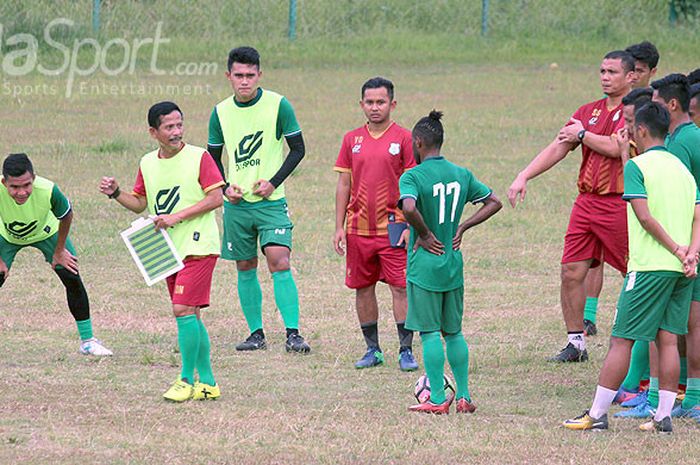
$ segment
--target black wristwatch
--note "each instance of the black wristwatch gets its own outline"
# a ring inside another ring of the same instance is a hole
[[[112,194],[108,194],[107,197],[110,199],[115,199],[119,196],[121,192],[119,187],[118,186]]]
[[[577,133],[577,137],[580,142],[582,142],[584,137],[585,137],[586,129],[582,129]]]

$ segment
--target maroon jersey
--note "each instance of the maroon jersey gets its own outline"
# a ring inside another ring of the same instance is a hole
[[[623,180],[623,166],[620,158],[612,158],[601,155],[582,143],[582,160],[577,184],[580,193],[591,193],[599,195],[614,194],[620,194],[624,193]],[[583,105],[573,114],[572,118],[579,120],[587,131],[593,134],[605,136],[611,136],[624,126],[624,121],[621,104],[609,111],[606,106],[607,98]]]

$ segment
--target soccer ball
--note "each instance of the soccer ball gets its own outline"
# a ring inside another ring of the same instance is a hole
[[[427,402],[430,398],[431,390],[429,380],[426,374],[424,374],[416,381],[414,389],[414,394],[419,403],[423,403]],[[453,395],[455,392],[451,379],[445,374],[443,378],[444,382],[444,387],[445,391],[452,391]]]

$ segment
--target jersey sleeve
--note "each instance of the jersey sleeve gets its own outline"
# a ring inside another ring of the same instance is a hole
[[[208,145],[215,146],[224,146],[224,139],[222,129],[216,108],[215,106],[209,119],[208,138]]]
[[[624,165],[624,192],[622,197],[624,200],[628,200],[636,198],[647,198],[647,192],[644,183],[644,177],[642,172],[634,161],[630,160]]]
[[[206,150],[201,158],[200,164],[199,181],[202,190],[206,193],[225,185],[223,178],[215,162],[210,154]]]
[[[409,171],[401,175],[399,182],[400,197],[399,202],[399,208],[401,208],[403,199],[408,198],[418,199],[418,186],[413,173]]]
[[[343,139],[336,162],[334,167],[334,171],[341,172],[345,172],[350,173],[352,169],[352,165],[350,141],[351,138],[347,135]]]
[[[71,209],[72,209],[69,201],[65,195],[61,192],[57,185],[54,184],[51,195],[51,210],[53,214],[56,218],[60,220],[70,213]]]
[[[413,152],[413,147],[412,138],[410,134],[402,140],[402,148],[401,152],[402,160],[402,165],[405,171],[406,171],[416,166],[416,163]]]
[[[145,184],[142,173],[140,167],[139,168],[132,192],[134,194],[141,197],[146,197],[146,193]]]
[[[292,136],[302,132],[295,115],[294,109],[289,101],[284,97],[280,100],[277,123],[277,138]]]
[[[492,190],[487,186],[481,182],[468,170],[467,171],[468,179],[468,190],[466,200],[467,201],[473,204],[477,203],[482,202],[486,199],[492,194]]]

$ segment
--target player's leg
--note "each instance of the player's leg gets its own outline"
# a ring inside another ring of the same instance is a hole
[[[590,268],[586,276],[585,283],[586,297],[584,309],[584,334],[587,336],[593,336],[597,334],[597,328],[596,324],[597,318],[598,302],[600,294],[602,290],[604,274],[603,261],[601,256],[600,265],[595,267]]]
[[[347,287],[355,290],[355,306],[358,319],[366,344],[365,354],[355,363],[355,368],[362,369],[381,365],[384,361],[384,356],[380,347],[378,329],[378,305],[376,297],[376,283],[379,279],[380,273],[378,256],[374,247],[373,238],[348,233],[346,237],[346,272],[345,283]]]
[[[254,219],[251,209],[224,202],[222,251],[221,258],[235,261],[237,270],[237,290],[240,305],[249,329],[249,335],[247,339],[236,346],[236,350],[258,350],[266,347],[262,321],[262,292],[257,273],[257,233],[254,227]]]
[[[573,206],[565,238],[561,269],[561,307],[567,331],[568,344],[557,355],[547,360],[557,362],[580,362],[588,359],[583,331],[583,314],[585,302],[585,278],[594,257],[600,257],[602,252],[601,244],[591,229],[591,203],[595,201],[588,196],[581,194],[577,198]]]
[[[700,299],[691,301],[690,313],[688,323],[688,333],[686,336],[686,353],[688,369],[687,368],[688,377],[686,387],[686,394],[682,404],[683,409],[689,411],[700,405]],[[700,288],[700,285],[694,283],[694,287]],[[693,299],[697,298],[694,289],[694,294]],[[700,415],[700,409],[697,414]]]
[[[68,307],[75,321],[81,341],[79,352],[84,355],[107,356],[113,355],[112,351],[105,347],[102,342],[94,337],[90,309],[89,298],[80,274],[76,274],[58,265],[54,270],[65,288]],[[50,264],[57,244],[58,234],[54,235],[44,240],[30,245],[41,251],[46,261]],[[69,237],[67,238],[65,247],[71,254],[76,255],[75,249]]]
[[[16,255],[23,246],[18,245],[9,243],[0,235],[0,258],[4,264],[7,271],[0,274],[0,288],[3,286],[4,282],[8,279],[9,275],[9,271],[11,268]]]
[[[285,246],[271,245],[268,241],[268,245],[264,246],[264,251],[269,269],[272,275],[275,301],[285,325],[287,339],[285,346],[286,352],[308,353],[311,349],[299,332],[299,301],[298,290],[293,276],[290,269],[290,249]]]
[[[645,341],[635,341],[631,351],[630,366],[627,375],[624,379],[616,398],[616,402],[621,404],[630,400],[640,393],[640,382],[644,376],[648,376],[649,368],[649,343]]]
[[[659,432],[668,433],[672,432],[671,414],[677,395],[680,370],[680,359],[678,349],[678,335],[686,334],[688,329],[688,322],[693,286],[693,281],[682,276],[675,279],[675,285],[672,293],[665,306],[659,309],[660,320],[658,324],[659,329],[656,338],[656,347],[658,351],[658,376],[659,382],[658,403],[653,420],[640,426],[643,431],[655,430]]]
[[[423,352],[423,362],[431,388],[430,401],[409,407],[409,411],[440,414],[445,414],[449,412],[449,408],[453,400],[453,395],[447,397],[444,388],[444,368],[445,356],[440,332],[442,325],[441,319],[442,315],[443,293],[425,290],[409,282],[407,286],[408,310],[406,322],[406,327],[420,332]]]
[[[626,276],[618,301],[609,349],[599,376],[598,384],[591,409],[578,417],[565,421],[564,426],[573,430],[607,429],[607,413],[628,370],[631,350],[634,340],[651,340],[655,337],[666,307],[675,288],[676,278],[660,277],[652,273],[631,272]]]
[[[191,399],[194,393],[194,374],[200,346],[200,330],[198,320],[199,307],[173,303],[172,308],[176,322],[178,334],[177,339],[182,361],[180,376],[163,395],[166,400],[177,402],[183,402]],[[172,288],[171,296],[174,298],[177,293],[177,275],[174,275],[169,282],[169,289]]]
[[[457,413],[472,413],[476,410],[476,406],[472,401],[469,391],[468,371],[469,367],[469,352],[468,345],[461,331],[462,324],[464,291],[462,287],[455,290],[443,293],[443,313],[442,317],[446,354],[456,385],[456,392],[455,396],[457,401]]]
[[[378,243],[378,254],[382,278],[390,287],[392,295],[392,308],[399,339],[399,366],[402,371],[412,371],[417,370],[418,366],[412,351],[413,332],[405,328],[405,323],[407,311],[406,280],[406,250],[402,248],[391,247],[387,237],[377,237],[373,239]]]

